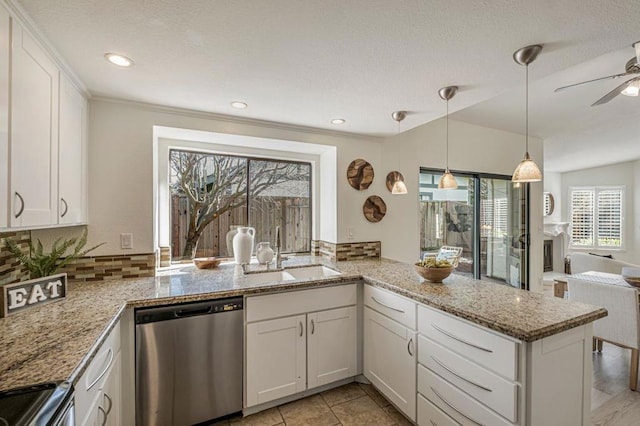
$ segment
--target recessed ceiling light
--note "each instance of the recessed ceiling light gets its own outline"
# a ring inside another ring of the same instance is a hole
[[[331,123],[337,125],[343,124],[347,121],[346,120],[341,118],[331,119]]]
[[[129,58],[119,54],[113,53],[108,53],[104,55],[107,61],[108,61],[112,64],[121,67],[129,67],[133,65],[133,61]]]
[[[231,101],[231,106],[238,109],[243,109],[248,107],[248,104],[244,102],[238,101],[233,101],[232,103]]]

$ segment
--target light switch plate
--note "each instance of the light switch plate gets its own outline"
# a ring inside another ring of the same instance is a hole
[[[121,243],[121,249],[133,249],[133,234],[131,233],[121,233],[120,237]]]

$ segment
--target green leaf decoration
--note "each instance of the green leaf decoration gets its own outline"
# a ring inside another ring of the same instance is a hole
[[[49,253],[45,253],[43,245],[39,239],[34,247],[33,241],[29,241],[29,252],[25,253],[21,250],[16,241],[10,238],[6,238],[4,242],[5,247],[12,255],[16,257],[21,264],[25,266],[30,273],[30,278],[38,278],[52,275],[60,268],[74,261],[106,243],[98,244],[88,249],[84,249],[87,242],[87,229],[85,228],[79,239],[77,236],[64,240],[61,237],[55,240]],[[65,255],[70,250],[69,254]]]

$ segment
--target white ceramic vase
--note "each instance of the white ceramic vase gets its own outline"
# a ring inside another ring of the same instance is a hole
[[[256,258],[260,264],[267,264],[273,260],[274,255],[274,251],[270,246],[270,242],[261,242],[257,244],[256,253]]]
[[[254,241],[255,229],[251,227],[239,227],[236,234],[233,238],[233,247],[235,262],[241,265],[250,263]]]
[[[230,229],[226,235],[226,246],[227,254],[230,258],[234,256],[233,243],[233,239],[237,233],[238,228],[242,227],[239,225],[232,225],[231,224]]]

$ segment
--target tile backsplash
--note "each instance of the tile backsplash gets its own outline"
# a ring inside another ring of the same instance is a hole
[[[156,265],[156,254],[149,254],[118,255],[102,256],[88,256],[77,260],[56,272],[66,272],[70,281],[95,281],[142,277],[151,277],[155,275]],[[19,241],[19,245],[24,251],[28,251],[28,244],[31,238],[30,230],[13,232],[0,233],[0,285],[28,280],[30,278],[28,270],[20,264],[18,260],[4,248],[4,238],[12,238]]]
[[[27,269],[19,263],[19,261],[5,248],[4,239],[7,238],[11,238],[18,241],[18,244],[23,251],[26,251],[31,237],[29,231],[18,231],[14,232],[10,232],[0,233],[0,285],[28,280],[29,278],[29,273]]]
[[[332,243],[320,240],[312,240],[311,251],[313,255],[325,257],[333,261],[339,261],[354,260],[381,257],[381,241],[361,242],[337,243]]]

